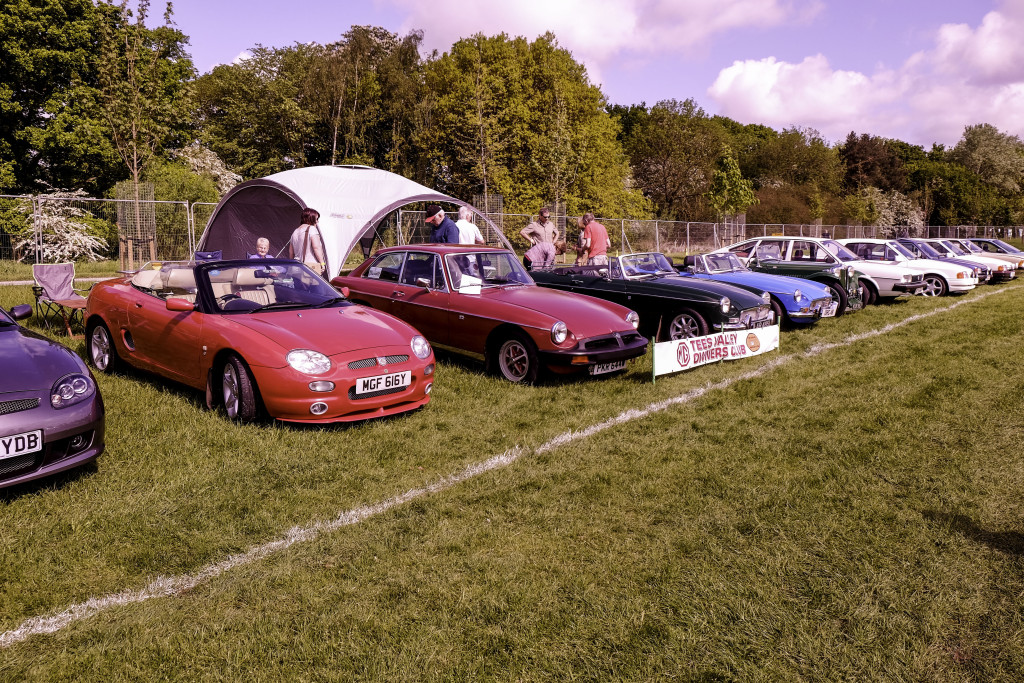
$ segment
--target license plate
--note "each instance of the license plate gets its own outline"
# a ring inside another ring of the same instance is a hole
[[[759,320],[750,322],[749,328],[760,328],[767,327],[773,324],[771,320],[767,319]]]
[[[832,302],[822,307],[821,312],[821,317],[835,317],[839,302],[833,300]]]
[[[386,374],[358,379],[356,385],[356,395],[404,387],[411,385],[411,371],[405,371],[403,372]]]
[[[41,450],[43,443],[41,430],[5,436],[0,436],[0,459],[12,458],[17,456],[34,452]]]
[[[589,371],[591,375],[596,375],[609,373],[625,369],[626,361],[624,360],[617,361],[590,366]]]

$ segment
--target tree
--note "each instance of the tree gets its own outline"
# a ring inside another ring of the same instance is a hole
[[[113,142],[130,175],[135,195],[136,225],[141,224],[139,213],[139,185],[144,170],[154,155],[180,131],[188,113],[189,84],[194,74],[192,64],[184,49],[187,40],[183,34],[171,27],[171,4],[166,5],[163,26],[150,31],[145,25],[150,0],[139,0],[134,21],[127,0],[123,0],[118,6],[100,2],[99,8],[105,14],[101,23],[101,54],[98,72],[99,102]]]
[[[1024,187],[1024,143],[1016,136],[1002,133],[991,124],[981,124],[966,127],[962,138],[949,154],[950,160],[958,163],[981,178],[985,182],[1003,191],[1017,193]]]
[[[878,188],[884,191],[901,190],[906,188],[907,172],[897,150],[890,140],[866,134],[858,136],[852,131],[843,145],[839,146],[839,155],[846,167],[845,184],[847,191],[856,191],[869,186]]]
[[[719,221],[725,215],[732,215],[744,212],[748,207],[758,202],[752,183],[748,180],[744,179],[737,162],[730,147],[726,145],[722,150],[707,195],[708,201]]]

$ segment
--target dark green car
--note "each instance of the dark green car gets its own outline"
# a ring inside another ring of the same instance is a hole
[[[838,304],[836,316],[842,315],[846,310],[856,310],[863,307],[863,297],[859,281],[861,273],[851,265],[845,264],[833,255],[822,243],[826,240],[804,237],[765,236],[748,240],[716,250],[716,252],[732,252],[752,270],[770,274],[798,277],[815,281],[825,285],[831,290],[834,299]]]

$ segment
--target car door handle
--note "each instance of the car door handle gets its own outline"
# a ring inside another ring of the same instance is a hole
[[[571,283],[575,285],[581,285],[583,284],[583,280],[571,279]]]
[[[135,302],[136,309],[137,308],[142,308],[143,306],[144,305],[140,302]]]

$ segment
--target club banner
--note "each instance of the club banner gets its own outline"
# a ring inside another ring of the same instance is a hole
[[[679,372],[717,361],[734,360],[755,356],[779,348],[780,328],[777,324],[770,327],[719,333],[693,338],[654,344],[654,376]]]

